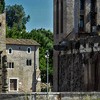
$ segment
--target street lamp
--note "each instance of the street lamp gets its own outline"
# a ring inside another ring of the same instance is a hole
[[[47,66],[47,94],[48,92],[48,84],[49,78],[48,73],[49,61],[49,52],[50,51],[46,50],[45,55]]]

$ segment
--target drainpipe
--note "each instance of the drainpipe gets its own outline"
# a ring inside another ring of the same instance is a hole
[[[36,77],[36,68],[37,70],[36,61],[36,45],[34,48],[34,68],[33,81],[33,92],[36,92],[36,87],[37,82]],[[34,95],[34,99],[32,100],[36,100],[36,93]]]

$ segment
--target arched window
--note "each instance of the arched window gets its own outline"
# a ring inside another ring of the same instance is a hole
[[[27,53],[31,54],[29,53],[31,53],[31,48],[29,46],[27,49]]]
[[[11,48],[8,49],[8,54],[12,54],[13,53],[13,49]]]

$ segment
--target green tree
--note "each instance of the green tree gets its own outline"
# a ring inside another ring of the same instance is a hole
[[[46,82],[46,61],[45,54],[46,50],[49,50],[50,55],[49,60],[49,82],[51,82],[52,84],[53,80],[53,59],[52,54],[53,56],[52,52],[53,54],[53,33],[49,30],[45,30],[44,28],[38,29],[34,29],[30,32],[26,32],[25,28],[25,24],[28,22],[30,17],[28,15],[26,18],[26,15],[24,11],[24,8],[20,5],[15,5],[13,6],[7,6],[6,10],[7,12],[7,26],[6,37],[12,38],[16,38],[31,39],[35,40],[40,44],[40,48],[39,52],[40,50],[39,59],[40,57],[39,61],[41,62],[39,62],[41,73],[42,82]]]
[[[0,13],[3,13],[5,8],[5,1],[4,0],[0,0]]]
[[[48,30],[42,29],[36,29],[38,30],[34,29],[29,33],[24,30],[22,31],[18,31],[16,27],[11,28],[13,29],[9,29],[8,27],[7,32],[7,37],[16,38],[17,38],[32,39],[37,41],[40,45],[40,49],[39,52],[40,50],[39,59],[40,57],[39,61],[41,62],[39,62],[41,73],[42,82],[46,82],[46,70],[47,72],[46,67],[46,61],[45,54],[46,50],[49,50],[50,55],[49,60],[49,82],[51,82],[52,84],[53,80],[53,33]]]
[[[47,72],[46,67],[46,61],[45,54],[46,50],[49,50],[50,55],[49,60],[49,82],[51,82],[52,84],[53,80],[53,33],[49,31],[51,30],[46,30],[42,28],[37,30],[34,29],[30,32],[31,36],[31,38],[35,40],[39,43],[40,43],[41,47],[40,45],[40,55],[39,53],[40,57],[40,66],[41,74],[42,82],[46,82],[46,70]]]
[[[10,6],[10,5],[6,7],[6,18],[7,26],[10,28],[15,27],[13,26],[17,27],[18,30],[26,29],[26,26],[25,26],[28,21],[29,21],[30,17],[29,14],[27,17],[24,10],[24,9],[22,5],[18,5],[16,4],[12,6]]]

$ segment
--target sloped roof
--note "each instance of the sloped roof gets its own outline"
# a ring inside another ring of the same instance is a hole
[[[34,45],[39,46],[40,44],[35,41],[36,40],[28,39],[18,39],[6,38],[6,44],[13,45]]]

